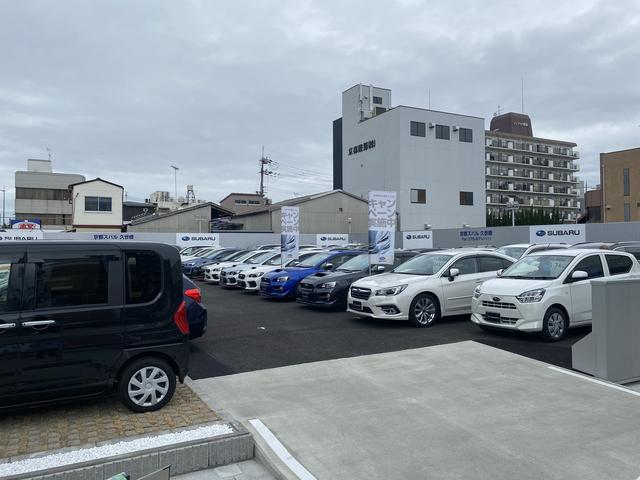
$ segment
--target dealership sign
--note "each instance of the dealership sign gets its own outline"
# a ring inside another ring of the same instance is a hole
[[[492,241],[493,235],[493,230],[489,229],[472,229],[468,230],[459,230],[459,240],[465,242],[485,242]]]
[[[0,243],[8,242],[21,241],[28,241],[43,240],[43,232],[40,230],[17,230],[0,231]]]
[[[298,258],[299,250],[299,222],[300,218],[299,213],[299,207],[293,207],[283,206],[281,209],[281,258],[283,263],[292,259]]]
[[[41,228],[41,223],[40,219],[23,220],[13,219],[9,222],[11,222],[11,228],[21,230],[36,230]]]
[[[316,239],[316,245],[319,247],[340,246],[345,245],[349,243],[349,234],[317,234]]]
[[[396,211],[397,207],[396,200],[397,194],[393,191],[369,191],[368,207],[369,209],[368,218],[368,237],[370,260],[371,264],[393,264],[394,260],[395,237],[396,223]]]
[[[407,249],[418,248],[433,248],[433,233],[430,231],[407,231],[403,233],[403,248]]]
[[[201,246],[205,246],[212,245],[219,246],[219,235],[215,233],[176,233],[176,245],[180,247]]]
[[[542,243],[560,243],[573,244],[587,241],[586,240],[586,224],[571,224],[569,225],[546,225],[530,226],[530,234],[529,238],[531,243],[541,244]]]
[[[97,241],[133,241],[137,240],[137,239],[134,233],[91,233],[91,239]]]

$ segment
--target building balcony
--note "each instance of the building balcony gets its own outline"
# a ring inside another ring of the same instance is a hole
[[[539,184],[521,184],[505,182],[495,183],[497,182],[486,182],[486,191],[511,192],[532,193],[536,194],[553,195],[559,195],[571,197],[576,197],[578,194],[576,190],[568,189],[559,189],[551,187],[546,187]]]
[[[568,148],[550,146],[535,144],[523,144],[507,140],[499,140],[488,138],[486,138],[486,148],[494,148],[503,151],[507,151],[526,152],[530,154],[537,154],[548,155],[557,157],[572,158],[580,158],[579,151],[572,150]]]
[[[580,169],[577,165],[570,163],[562,164],[558,162],[549,161],[548,159],[532,158],[518,158],[512,155],[494,154],[487,152],[485,157],[485,161],[488,162],[500,164],[525,165],[540,168],[562,170],[577,171]]]

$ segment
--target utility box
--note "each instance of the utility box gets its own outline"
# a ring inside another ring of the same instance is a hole
[[[572,346],[572,367],[577,370],[611,382],[626,383],[640,380],[640,277],[636,278],[610,279],[596,279],[591,282],[592,294],[592,332]]]

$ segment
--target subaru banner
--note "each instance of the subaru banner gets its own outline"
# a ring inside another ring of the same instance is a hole
[[[299,207],[293,207],[283,206],[281,209],[281,257],[283,264],[290,260],[298,258],[299,242]]]
[[[43,234],[42,230],[18,229],[13,230],[0,231],[0,244],[5,243],[19,241],[28,241],[43,240]]]
[[[34,230],[41,229],[41,220],[37,219],[25,220],[13,219],[10,221],[11,225],[11,229],[26,230]]]
[[[208,245],[219,246],[219,234],[215,233],[176,233],[176,245],[182,248],[193,246],[210,246]]]
[[[530,243],[540,244],[553,243],[565,243],[570,245],[586,241],[586,224],[560,224],[558,225],[544,225],[530,226],[530,233],[529,237]]]
[[[402,233],[403,239],[403,249],[426,248],[433,248],[433,233],[430,231],[426,231],[406,231]]]
[[[368,237],[370,260],[371,264],[393,264],[394,260],[395,237],[396,223],[396,192],[388,191],[369,191]]]
[[[317,234],[316,239],[316,245],[320,247],[341,246],[349,244],[349,234]]]

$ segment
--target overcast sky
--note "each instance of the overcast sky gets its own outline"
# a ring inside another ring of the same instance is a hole
[[[515,2],[507,0],[441,2],[409,0],[383,1],[217,1],[71,1],[19,0],[0,3],[0,186],[7,185],[8,210],[13,210],[14,171],[26,169],[26,158],[45,158],[50,147],[55,171],[98,176],[123,185],[130,200],[142,200],[155,190],[174,190],[171,163],[180,167],[178,178],[180,194],[192,183],[197,197],[218,202],[230,191],[256,191],[262,144],[268,157],[279,162],[280,177],[269,182],[269,194],[274,200],[331,189],[331,122],[340,115],[341,91],[359,82],[393,89],[393,104],[427,107],[427,89],[431,88],[431,108],[484,117],[487,125],[498,104],[503,111],[521,111],[521,77],[525,86],[525,112],[530,115],[536,136],[577,142],[581,155],[581,176],[591,187],[598,182],[598,153],[640,146],[640,1],[567,1]]]

